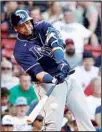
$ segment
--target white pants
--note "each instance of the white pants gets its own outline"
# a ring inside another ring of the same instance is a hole
[[[80,131],[95,131],[95,129],[92,124],[90,118],[87,106],[85,99],[85,96],[83,90],[81,88],[71,76],[64,81],[65,82],[56,86],[52,93],[52,97],[53,96],[55,97],[58,104],[58,107],[56,113],[56,131],[60,131],[61,129],[63,119],[65,104],[66,104],[69,109],[73,114],[76,120],[79,132]],[[52,84],[46,84],[42,83],[44,84],[40,84],[41,87],[45,89],[46,92],[49,88],[50,88]]]

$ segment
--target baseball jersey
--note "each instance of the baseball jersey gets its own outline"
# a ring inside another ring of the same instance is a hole
[[[40,21],[40,22],[33,23],[34,29],[34,34],[33,38],[29,39],[28,40],[18,36],[18,38],[17,38],[14,50],[14,56],[19,65],[31,76],[33,81],[36,81],[35,75],[36,75],[40,72],[44,71],[47,72],[53,76],[54,76],[58,73],[57,68],[58,64],[57,64],[55,59],[52,53],[52,49],[51,44],[46,42],[47,36],[47,31],[49,27],[52,27],[53,29],[52,25],[44,21]]]

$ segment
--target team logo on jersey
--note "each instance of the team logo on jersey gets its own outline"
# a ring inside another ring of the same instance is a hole
[[[41,47],[37,47],[37,49],[40,53],[41,51]]]
[[[35,45],[28,50],[31,51],[33,53],[37,60],[38,60],[44,56],[44,55],[49,56],[51,57],[52,55],[51,49],[50,48],[45,46],[41,47],[39,45]]]

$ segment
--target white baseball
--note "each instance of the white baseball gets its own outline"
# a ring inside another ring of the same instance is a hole
[[[56,110],[58,108],[58,104],[57,103],[53,103],[49,106],[54,110]]]

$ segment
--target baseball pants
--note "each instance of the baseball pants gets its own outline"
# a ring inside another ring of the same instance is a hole
[[[56,112],[56,131],[60,131],[61,129],[64,113],[65,104],[67,106],[69,110],[73,113],[74,118],[75,117],[77,124],[79,132],[80,131],[95,131],[95,129],[92,124],[90,118],[87,105],[85,98],[85,97],[84,93],[82,89],[77,83],[70,75],[64,82],[65,83],[60,84],[56,86],[52,93],[52,97],[53,95],[56,99],[56,101],[58,105]],[[39,85],[41,86],[39,87],[42,87],[47,93],[47,91],[51,86],[53,84],[47,84],[43,83]]]

